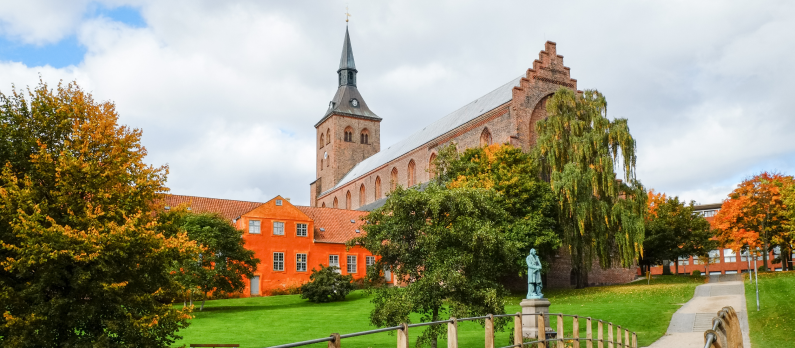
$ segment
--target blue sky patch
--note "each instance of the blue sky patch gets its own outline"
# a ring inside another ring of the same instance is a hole
[[[72,65],[77,65],[82,62],[87,49],[79,43],[74,33],[55,43],[42,45],[26,44],[0,34],[0,61],[7,61],[20,62],[30,67],[49,65],[56,68],[61,68]],[[146,27],[146,23],[137,8],[125,6],[110,8],[99,5],[94,5],[87,10],[84,19],[104,17],[131,27],[138,28]]]
[[[75,36],[71,35],[56,43],[39,46],[32,44],[26,44],[11,40],[4,36],[0,36],[0,61],[7,61],[20,62],[30,67],[49,65],[56,68],[62,68],[71,65],[77,65],[82,61],[86,51],[85,47],[79,44]]]

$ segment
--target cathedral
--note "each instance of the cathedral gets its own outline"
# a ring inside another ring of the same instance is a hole
[[[428,125],[421,130],[382,150],[380,140],[380,123],[382,119],[368,105],[357,87],[357,74],[349,31],[346,27],[338,73],[338,88],[325,113],[316,124],[316,180],[310,184],[310,207],[368,211],[383,205],[386,195],[398,185],[409,187],[429,181],[433,172],[429,168],[439,149],[452,142],[456,143],[459,150],[496,143],[508,143],[528,152],[536,143],[535,123],[546,117],[546,100],[562,87],[577,91],[577,80],[571,78],[569,68],[563,65],[563,56],[557,54],[555,42],[547,41],[538,58],[526,72]],[[551,268],[547,275],[547,286],[554,287],[574,286],[574,277],[567,249],[562,248],[550,260]],[[638,273],[638,267],[601,269],[597,261],[589,271],[586,282],[590,285],[625,283],[634,279]]]
[[[367,210],[398,185],[410,187],[430,180],[431,173],[428,169],[439,148],[453,141],[461,149],[498,143],[509,143],[528,152],[535,142],[535,123],[546,116],[545,101],[562,86],[577,91],[577,80],[570,78],[570,69],[563,64],[563,56],[556,54],[556,43],[548,41],[531,68],[524,73],[425,127],[401,141],[382,150],[380,140],[380,117],[370,108],[357,88],[357,72],[349,33],[346,29],[338,73],[338,88],[325,113],[316,124],[316,180],[310,184],[310,206]]]

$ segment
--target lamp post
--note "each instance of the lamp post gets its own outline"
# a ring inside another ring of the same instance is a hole
[[[756,286],[756,297],[757,311],[760,311],[759,290],[758,281],[758,269],[757,265],[756,252],[754,252],[754,270]]]

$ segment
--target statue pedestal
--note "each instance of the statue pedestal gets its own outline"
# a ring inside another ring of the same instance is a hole
[[[545,325],[547,330],[551,330],[549,318],[548,314],[549,312],[550,301],[545,298],[539,299],[525,299],[521,301],[520,305],[522,308],[522,329],[523,337],[528,338],[538,338],[538,315],[526,315],[528,314],[541,313],[545,314],[544,317]]]

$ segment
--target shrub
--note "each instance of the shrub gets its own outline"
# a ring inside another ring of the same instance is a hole
[[[350,275],[342,275],[338,272],[339,268],[334,266],[328,267],[320,265],[321,269],[317,270],[313,268],[310,278],[310,282],[303,284],[300,289],[301,293],[301,298],[306,299],[312,302],[321,303],[342,300],[356,287],[352,284],[353,277]]]
[[[701,274],[702,274],[700,270],[694,270],[692,273],[693,276],[701,276]]]
[[[301,287],[299,286],[292,285],[287,287],[277,288],[270,290],[269,294],[272,296],[285,295],[290,295],[301,294]]]

